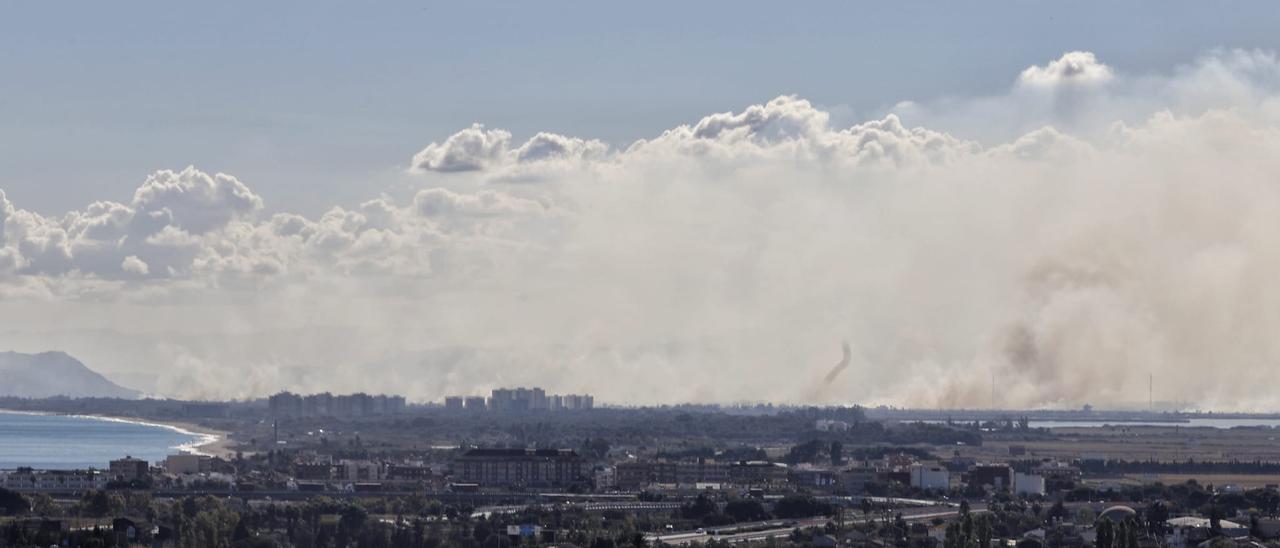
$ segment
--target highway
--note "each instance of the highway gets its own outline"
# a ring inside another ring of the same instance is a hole
[[[649,542],[676,545],[682,545],[714,539],[733,543],[764,540],[789,536],[794,529],[822,526],[833,519],[823,516],[788,521],[774,520],[746,523],[723,527],[713,527],[691,531],[684,531],[661,534],[650,534],[645,537]],[[906,521],[910,522],[955,517],[960,511],[952,504],[923,507],[902,509],[890,512],[890,516],[901,514]],[[875,514],[868,516],[846,517],[845,524],[866,522],[883,519],[882,515]],[[970,512],[977,513],[986,512],[985,505],[980,503],[974,505]]]

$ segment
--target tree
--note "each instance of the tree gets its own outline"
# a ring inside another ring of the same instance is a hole
[[[247,525],[248,520],[244,517],[241,517],[241,519],[237,520],[237,524],[232,535],[232,540],[235,542],[240,543],[250,539],[251,535]]]
[[[341,513],[340,524],[345,529],[354,533],[360,531],[363,527],[369,514],[362,507],[353,504],[344,507]]]
[[[26,512],[30,510],[31,506],[28,500],[20,494],[11,490],[0,488],[0,515],[18,515]]]
[[[686,519],[701,520],[711,515],[718,513],[718,507],[715,502],[709,499],[706,495],[700,494],[692,503],[686,504],[681,507],[681,516]]]
[[[1149,535],[1159,538],[1163,536],[1166,524],[1169,517],[1169,513],[1168,506],[1162,501],[1156,501],[1148,507],[1146,515],[1147,517],[1147,531]]]
[[[1125,531],[1123,548],[1139,548],[1139,528],[1136,522],[1131,518],[1125,519]]]
[[[1096,548],[1113,548],[1114,534],[1114,524],[1110,519],[1104,518],[1098,524],[1096,530]]]
[[[92,490],[86,492],[77,504],[79,511],[84,514],[94,517],[102,517],[112,514],[112,501],[110,495],[105,491],[98,491]]]
[[[984,514],[979,517],[976,524],[975,531],[979,544],[980,548],[990,548],[992,540],[992,529],[989,514]]]
[[[45,493],[34,493],[26,496],[31,506],[30,511],[34,514],[47,517],[54,517],[63,515],[63,508],[54,501],[52,497]]]
[[[786,519],[808,517],[819,515],[831,515],[835,509],[831,504],[818,501],[812,497],[793,495],[782,499],[775,504],[774,513],[775,517]]]
[[[961,528],[959,522],[952,522],[947,525],[943,545],[944,548],[964,548],[967,543],[967,539],[965,539]]]
[[[1066,518],[1068,514],[1067,510],[1062,500],[1057,500],[1048,513],[1048,517],[1052,520],[1060,521]]]
[[[754,521],[766,519],[768,515],[760,501],[739,499],[729,502],[726,506],[724,512],[738,522]]]
[[[1088,506],[1081,506],[1077,512],[1077,523],[1093,523],[1096,519],[1096,514],[1092,508]]]
[[[582,448],[584,455],[598,459],[604,459],[608,454],[611,449],[609,441],[603,438],[585,439]]]

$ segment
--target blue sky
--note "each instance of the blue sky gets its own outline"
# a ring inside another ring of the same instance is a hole
[[[393,188],[413,152],[475,122],[511,130],[518,141],[542,130],[624,144],[700,118],[793,92],[823,107],[842,125],[868,119],[897,101],[991,94],[1007,87],[1020,70],[1078,48],[1092,51],[1118,71],[1163,72],[1213,47],[1280,49],[1280,8],[1271,2],[1195,2],[823,2],[798,5],[755,2],[514,2],[509,4],[400,2],[307,2],[217,2],[194,7],[164,2],[8,3],[0,15],[0,187],[27,209],[52,214],[98,199],[124,200],[150,171],[189,165],[236,174],[264,196],[268,211],[287,209],[312,214]]]

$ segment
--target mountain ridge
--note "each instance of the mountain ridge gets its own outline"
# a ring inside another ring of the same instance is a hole
[[[97,397],[135,399],[141,396],[141,392],[120,386],[86,366],[77,359],[62,351],[49,351],[33,354],[8,351],[0,353],[0,375],[4,380],[0,385],[0,397],[48,398],[61,396],[74,398]]]

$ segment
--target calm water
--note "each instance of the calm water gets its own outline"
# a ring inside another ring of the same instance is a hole
[[[1126,421],[1029,421],[1029,426],[1034,427],[1054,428],[1071,427],[1095,427],[1108,425],[1115,426],[1157,426],[1208,427],[1226,429],[1238,427],[1273,427],[1280,426],[1280,419],[1191,418],[1181,422]]]
[[[1192,418],[1177,422],[1169,421],[1165,422],[1155,421],[1119,421],[1089,420],[1067,421],[1031,420],[1027,424],[1033,428],[1078,428],[1111,426],[1122,427],[1127,426],[1196,427],[1207,427],[1225,429],[1240,427],[1280,427],[1280,419],[1226,418]],[[924,420],[922,421],[907,421],[941,424],[946,420]]]
[[[128,455],[154,462],[164,459],[167,455],[180,452],[180,447],[199,442],[202,438],[198,435],[179,431],[168,427],[78,416],[40,415],[0,412],[0,469],[8,469],[24,466],[49,469],[106,468],[110,460]]]

